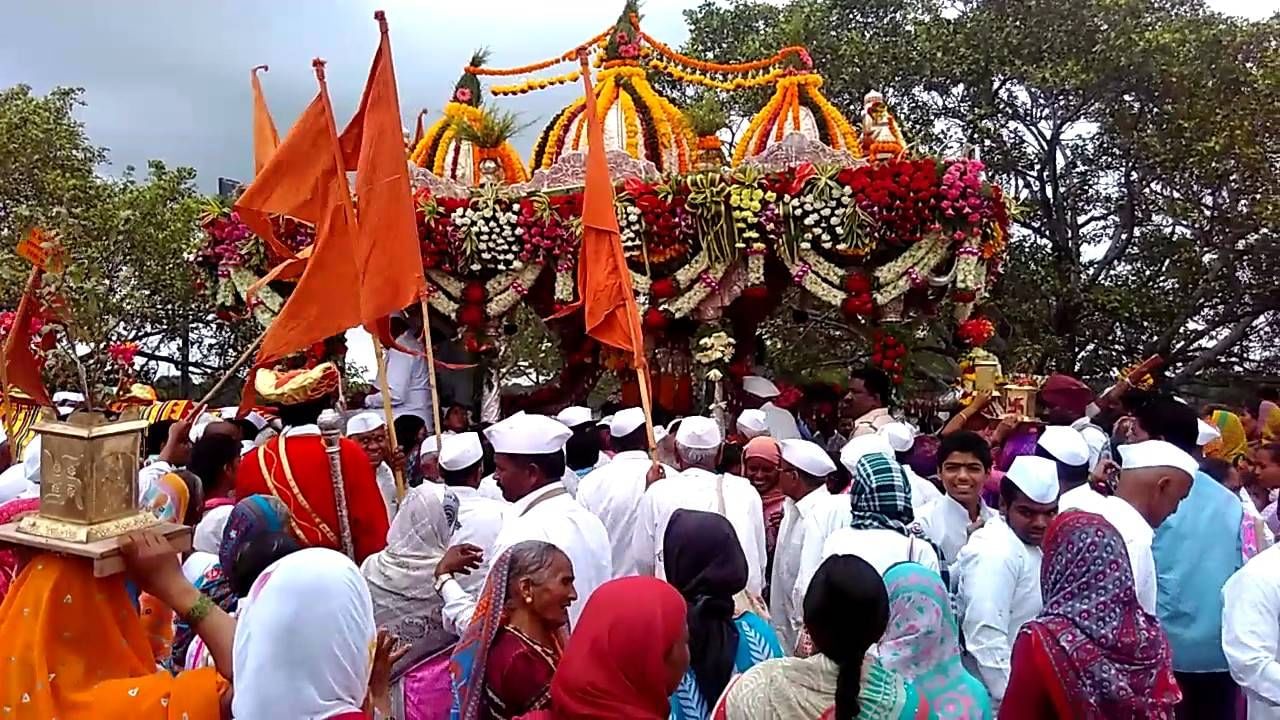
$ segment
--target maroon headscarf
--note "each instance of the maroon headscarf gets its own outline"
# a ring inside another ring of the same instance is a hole
[[[666,720],[670,712],[665,659],[685,631],[686,601],[671,585],[651,577],[625,577],[608,582],[596,589],[588,600],[555,673],[552,688],[551,711],[543,716],[560,720],[596,720],[603,718],[622,720]]]
[[[1027,623],[1023,629],[1036,636],[1061,684],[1073,717],[1079,720],[1160,720],[1174,717],[1174,707],[1182,698],[1173,674],[1171,653],[1165,634],[1157,619],[1143,610],[1137,600],[1132,572],[1124,542],[1117,530],[1098,514],[1070,511],[1058,517],[1044,536],[1041,581],[1044,606],[1038,618]]]
[[[1039,394],[1044,403],[1070,412],[1077,417],[1085,416],[1088,405],[1094,401],[1094,393],[1085,383],[1073,377],[1061,373],[1057,373],[1048,377],[1040,389]]]

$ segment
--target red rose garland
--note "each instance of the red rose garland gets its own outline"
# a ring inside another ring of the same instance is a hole
[[[871,365],[885,372],[895,384],[901,384],[904,378],[905,360],[907,349],[905,345],[893,335],[876,330],[872,335],[872,354],[870,359]]]

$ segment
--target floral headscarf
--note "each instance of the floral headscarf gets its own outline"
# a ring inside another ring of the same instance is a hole
[[[930,708],[940,720],[962,720],[988,718],[993,716],[989,694],[984,686],[963,667],[960,652],[958,626],[946,588],[938,574],[916,563],[895,564],[884,575],[890,605],[889,626],[878,647],[880,662],[885,668],[899,673],[927,698]]]

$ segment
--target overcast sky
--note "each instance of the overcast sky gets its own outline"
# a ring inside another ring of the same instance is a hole
[[[26,82],[42,94],[55,85],[84,86],[88,105],[80,112],[93,142],[110,148],[113,173],[130,164],[142,167],[150,157],[197,168],[202,188],[214,190],[218,176],[246,179],[251,164],[249,67],[267,63],[271,69],[263,78],[264,90],[282,135],[316,90],[310,59],[319,55],[329,61],[327,72],[339,127],[355,108],[378,37],[372,11],[384,7],[389,18],[405,126],[411,126],[418,108],[427,107],[437,117],[471,51],[482,44],[492,48],[492,66],[519,65],[565,51],[615,21],[622,3],[605,0],[486,0],[482,14],[473,3],[418,0],[227,0],[186,4],[169,0],[26,0],[5,4],[5,40],[0,45],[0,87]],[[526,155],[543,123],[580,90],[562,87],[505,101],[533,125],[517,143]],[[645,0],[643,7],[647,32],[676,46],[688,38],[681,12],[699,0]],[[1280,0],[1211,0],[1212,5],[1225,11],[1261,17],[1280,8]]]

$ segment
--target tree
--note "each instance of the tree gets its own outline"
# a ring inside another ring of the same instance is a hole
[[[139,178],[130,167],[118,178],[101,176],[95,168],[107,159],[107,151],[91,144],[83,126],[72,114],[82,103],[80,89],[57,88],[42,98],[21,84],[0,93],[0,283],[6,304],[15,305],[31,266],[13,252],[18,240],[30,227],[40,227],[55,234],[66,251],[66,270],[46,276],[44,296],[56,309],[54,318],[66,326],[57,350],[49,354],[48,376],[55,387],[78,387],[77,359],[83,367],[90,386],[113,385],[117,368],[110,349],[115,344],[135,343],[140,364],[136,379],[152,383],[164,365],[176,367],[182,392],[192,391],[192,373],[205,376],[220,372],[247,342],[250,329],[221,323],[211,312],[215,304],[198,282],[189,258],[200,243],[199,218],[202,208],[193,170],[150,162],[146,178]]]
[[[686,13],[692,30],[687,53],[727,62],[758,56],[797,40],[810,47],[827,95],[851,116],[859,115],[862,94],[873,87],[884,92],[914,147],[930,153],[953,153],[966,143],[979,147],[991,174],[1020,205],[1004,275],[988,311],[1000,321],[1005,360],[1036,371],[1057,369],[1103,379],[1152,351],[1168,357],[1175,382],[1280,370],[1276,331],[1280,314],[1280,240],[1276,239],[1280,128],[1272,120],[1280,88],[1280,19],[1252,23],[1211,12],[1199,0],[1090,0],[1068,5],[1042,0],[962,0],[943,9],[936,3],[889,0],[794,0],[784,7],[740,0],[726,7],[707,3]]]

